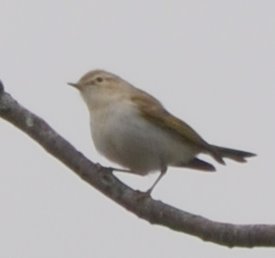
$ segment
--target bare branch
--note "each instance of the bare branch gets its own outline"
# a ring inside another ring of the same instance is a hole
[[[0,84],[0,116],[14,125],[27,134],[37,142],[49,153],[58,159],[88,183],[113,200],[131,212],[153,224],[162,225],[177,231],[184,232],[191,235],[199,237],[203,240],[212,242],[230,247],[236,247],[275,246],[275,225],[266,225],[262,224],[256,225],[237,225],[226,223],[215,222],[200,216],[183,211],[168,205],[160,201],[153,200],[151,197],[145,196],[139,191],[135,191],[130,188],[117,179],[109,168],[105,168],[91,162],[81,153],[76,150],[72,145],[54,131],[45,121],[23,107],[5,91],[1,82]]]

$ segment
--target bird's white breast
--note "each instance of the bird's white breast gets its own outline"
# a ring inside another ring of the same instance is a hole
[[[194,154],[191,150],[175,137],[171,136],[168,132],[156,126],[142,117],[138,111],[137,107],[132,103],[127,101],[116,102],[96,110],[90,110],[92,137],[97,150],[109,159],[129,169],[138,174],[146,174],[151,171],[159,170],[164,166],[174,165],[180,162],[186,162],[192,158]]]

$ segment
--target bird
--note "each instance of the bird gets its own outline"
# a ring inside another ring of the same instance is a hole
[[[209,172],[217,170],[213,165],[197,157],[200,154],[208,154],[218,163],[225,165],[224,159],[226,158],[239,162],[246,162],[247,158],[257,155],[250,152],[217,146],[209,143],[205,140],[190,126],[185,122],[167,111],[160,101],[148,93],[138,88],[119,76],[104,70],[97,69],[90,71],[82,76],[78,82],[68,84],[79,90],[82,97],[87,106],[90,117],[90,125],[92,137],[96,150],[108,159],[123,168],[113,170],[124,171],[139,175],[146,175],[150,173],[160,171],[159,175],[152,185],[146,192],[149,196],[162,177],[166,174],[168,167],[179,167],[199,170]]]

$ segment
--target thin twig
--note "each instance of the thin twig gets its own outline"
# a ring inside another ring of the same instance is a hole
[[[189,234],[201,238],[201,239],[230,247],[236,247],[275,246],[275,225],[266,225],[262,224],[254,225],[237,225],[226,223],[215,222],[198,215],[192,214],[178,209],[159,201],[154,200],[149,196],[143,195],[140,191],[135,191],[124,184],[113,175],[111,169],[103,167],[88,160],[83,154],[78,151],[67,141],[56,132],[43,120],[22,106],[4,90],[2,83],[0,83],[0,117],[10,122],[28,135],[41,145],[45,150],[59,160],[77,174],[85,181],[116,202],[139,217],[145,219],[151,223],[165,226],[171,229]]]

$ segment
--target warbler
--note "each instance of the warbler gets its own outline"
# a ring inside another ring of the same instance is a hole
[[[88,108],[90,116],[90,123],[92,138],[96,149],[108,159],[127,169],[128,172],[140,175],[146,175],[151,172],[160,171],[160,175],[154,183],[147,191],[149,195],[166,172],[169,166],[195,169],[203,171],[215,171],[215,167],[211,164],[198,158],[197,155],[201,153],[208,154],[214,158],[219,164],[225,164],[224,158],[228,158],[240,162],[245,162],[248,157],[256,156],[254,153],[211,145],[186,123],[167,111],[161,103],[155,98],[144,91],[137,88],[119,76],[103,70],[93,70],[84,75],[77,83],[67,83],[78,89]]]

